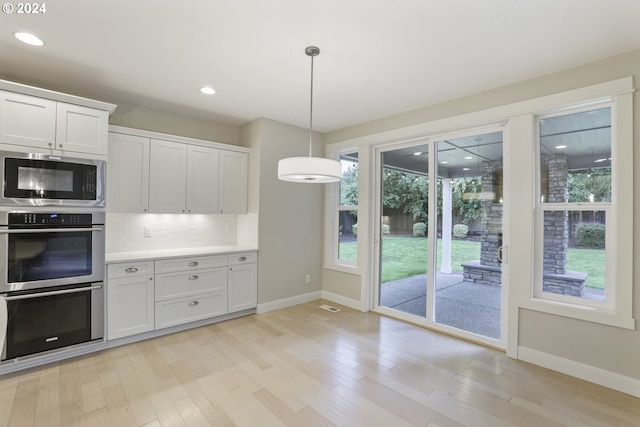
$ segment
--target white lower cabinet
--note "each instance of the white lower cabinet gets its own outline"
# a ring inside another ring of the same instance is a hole
[[[128,263],[112,264],[108,266],[107,273],[107,338],[111,340],[154,330],[154,265],[153,261],[138,263]]]
[[[231,313],[256,307],[257,303],[257,257],[255,252],[229,255],[229,261],[227,286],[228,298],[228,312]]]
[[[153,261],[108,264],[107,296],[108,329],[107,336],[110,340],[184,324],[253,308],[257,306],[257,253],[252,251],[244,253],[171,258]]]
[[[226,314],[227,299],[226,292],[220,292],[216,293],[209,293],[183,298],[179,298],[166,301],[156,302],[155,307],[155,321],[156,329],[160,329],[173,326]]]

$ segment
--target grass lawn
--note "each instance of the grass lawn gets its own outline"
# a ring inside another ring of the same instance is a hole
[[[423,237],[393,236],[384,236],[382,243],[382,283],[420,274],[424,274],[427,270],[427,245],[428,239]],[[567,269],[575,271],[583,271],[588,273],[586,285],[593,288],[604,289],[604,250],[592,249],[576,249],[570,248],[567,253]],[[462,272],[461,264],[470,261],[480,259],[480,242],[454,239],[452,243],[452,268],[454,272]],[[340,258],[346,260],[355,260],[356,256],[355,248],[356,242],[340,243]],[[437,269],[441,266],[442,241],[438,238],[437,245]]]

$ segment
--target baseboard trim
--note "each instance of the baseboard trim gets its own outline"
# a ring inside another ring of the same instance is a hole
[[[257,314],[261,314],[297,305],[320,299],[322,298],[322,291],[315,291],[308,293],[286,298],[279,300],[258,304],[257,309]]]
[[[360,301],[327,291],[322,291],[322,299],[323,299],[351,308],[362,311],[362,305]]]
[[[518,359],[578,378],[640,398],[640,380],[582,363],[522,346],[518,346]]]

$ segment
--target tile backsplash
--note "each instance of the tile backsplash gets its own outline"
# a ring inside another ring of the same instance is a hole
[[[108,213],[106,220],[106,252],[121,252],[214,246],[221,246],[238,244],[238,215],[160,214],[134,214]],[[149,236],[145,237],[145,230]]]

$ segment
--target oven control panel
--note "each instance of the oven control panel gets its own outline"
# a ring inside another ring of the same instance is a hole
[[[8,220],[9,226],[46,226],[50,227],[63,226],[92,226],[92,214],[88,213],[79,214],[65,213],[22,213],[9,213]]]

